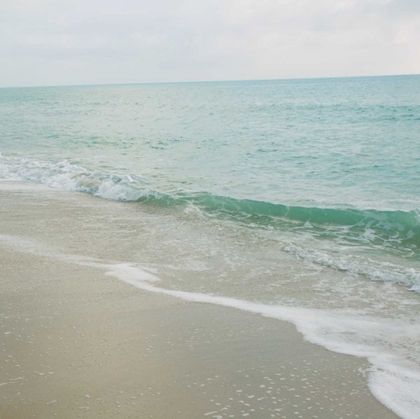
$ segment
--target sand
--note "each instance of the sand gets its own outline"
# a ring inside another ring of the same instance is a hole
[[[81,265],[58,255],[68,254],[93,257],[105,260],[129,261],[130,256],[120,243],[124,222],[116,216],[124,211],[140,211],[129,204],[105,201],[88,195],[64,192],[19,182],[0,182],[0,419],[29,418],[228,418],[353,418],[386,419],[397,417],[373,397],[367,386],[365,371],[370,367],[364,359],[332,353],[319,346],[307,343],[291,324],[234,309],[189,302],[140,290],[105,274],[103,270]],[[113,219],[116,225],[113,236],[105,235],[104,229]]]

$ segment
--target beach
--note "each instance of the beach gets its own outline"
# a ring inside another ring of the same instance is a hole
[[[0,318],[0,415],[1,419],[98,417],[145,418],[247,417],[256,418],[397,418],[370,393],[367,382],[368,363],[362,358],[338,354],[307,342],[292,324],[240,310],[209,304],[190,302],[175,297],[142,290],[119,280],[108,268],[133,263],[132,255],[141,253],[141,249],[127,250],[126,238],[142,236],[142,223],[137,230],[120,214],[130,212],[144,220],[152,210],[133,204],[105,200],[84,194],[53,190],[40,185],[22,182],[0,181],[0,267],[1,271]]]

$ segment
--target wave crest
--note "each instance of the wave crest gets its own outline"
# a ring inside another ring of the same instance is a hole
[[[215,214],[235,220],[283,230],[308,233],[320,240],[338,240],[350,245],[366,245],[393,251],[405,257],[419,254],[420,244],[420,217],[418,211],[401,211],[348,208],[331,208],[292,206],[274,203],[214,195],[208,192],[177,192],[174,196],[146,188],[140,178],[133,174],[122,175],[111,174],[96,170],[90,170],[67,161],[55,163],[27,159],[9,158],[0,156],[0,177],[41,183],[50,187],[88,193],[102,198],[121,201],[147,201],[156,205],[173,206],[193,205],[208,214]]]

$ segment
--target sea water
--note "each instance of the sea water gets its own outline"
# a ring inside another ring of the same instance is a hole
[[[152,292],[162,292],[186,299],[230,306],[293,322],[307,339],[336,351],[367,357],[374,367],[369,377],[372,393],[403,418],[420,417],[420,98],[420,76],[389,77],[231,82],[22,88],[0,90],[0,178],[38,182],[51,187],[89,193],[105,199],[137,202],[139,212],[164,209],[171,219],[156,217],[148,249],[139,249],[133,264],[148,262],[161,282],[150,284],[142,270],[126,264],[111,268],[109,273]]]

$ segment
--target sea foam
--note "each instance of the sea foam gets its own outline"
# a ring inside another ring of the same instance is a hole
[[[0,177],[5,179],[16,180],[20,180],[40,183],[49,187],[59,189],[88,193],[102,198],[121,201],[136,201],[142,198],[146,198],[156,193],[145,188],[134,187],[132,177],[129,175],[120,176],[116,174],[108,174],[100,171],[90,170],[79,165],[70,163],[66,160],[55,163],[47,161],[41,161],[24,158],[8,158],[0,156]]]

